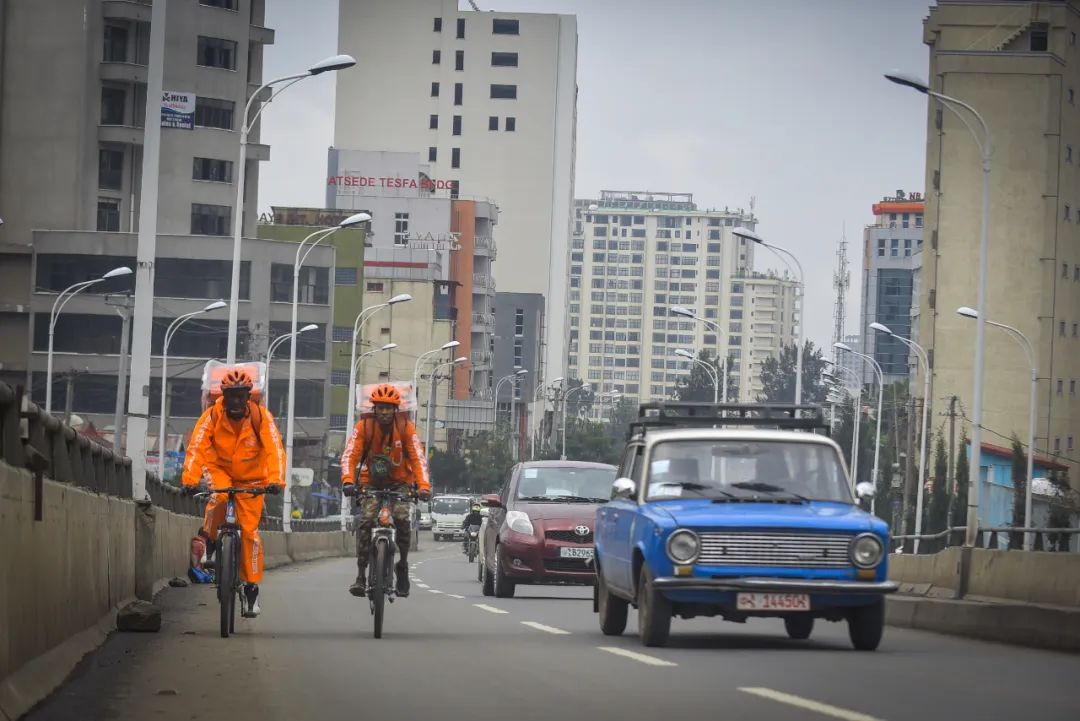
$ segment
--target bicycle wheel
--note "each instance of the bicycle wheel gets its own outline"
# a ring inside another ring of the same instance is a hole
[[[225,533],[220,536],[220,547],[218,551],[219,566],[218,575],[218,591],[220,610],[220,634],[222,638],[227,638],[233,629],[233,622],[237,593],[236,589],[237,557],[236,536],[231,533]]]
[[[374,620],[374,636],[377,640],[382,637],[383,621],[387,588],[386,584],[387,580],[387,542],[383,539],[378,539],[376,545],[374,563],[374,582],[371,589]]]

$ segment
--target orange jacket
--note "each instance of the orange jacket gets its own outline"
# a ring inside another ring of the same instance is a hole
[[[352,431],[346,443],[340,461],[343,485],[355,483],[356,467],[362,463],[360,484],[364,486],[369,482],[366,462],[373,456],[384,452],[391,460],[391,480],[396,484],[406,484],[415,483],[418,491],[430,491],[431,487],[426,455],[424,448],[413,423],[401,415],[397,416],[389,432],[385,433],[372,414],[361,418]]]
[[[183,471],[182,480],[183,485],[198,485],[205,469],[209,474],[214,487],[230,486],[234,482],[253,482],[284,485],[285,454],[281,438],[270,411],[249,401],[248,415],[237,423],[229,419],[224,409],[223,400],[219,398],[202,415],[194,428]]]

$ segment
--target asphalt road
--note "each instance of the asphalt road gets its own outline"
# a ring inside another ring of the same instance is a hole
[[[346,594],[355,566],[348,558],[321,561],[269,571],[263,584],[262,618],[238,621],[237,634],[228,640],[218,638],[215,593],[205,586],[166,590],[159,599],[166,616],[159,634],[116,634],[84,661],[60,690],[27,717],[33,721],[80,719],[279,721],[357,719],[502,721],[687,718],[769,721],[840,718],[850,721],[928,721],[936,719],[1075,721],[1080,718],[1080,656],[1032,650],[889,627],[877,653],[851,651],[844,625],[819,622],[810,641],[789,641],[779,620],[733,624],[714,619],[675,620],[669,647],[645,650],[638,642],[633,614],[624,638],[603,637],[591,608],[590,588],[519,587],[515,599],[485,598],[458,544],[432,542],[426,533],[421,554],[413,554],[413,595],[389,605],[384,639],[374,640],[367,603]]]

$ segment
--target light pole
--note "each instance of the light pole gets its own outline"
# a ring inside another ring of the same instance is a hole
[[[423,353],[419,356],[414,366],[413,385],[414,393],[419,393],[419,384],[421,367],[424,361],[429,357],[443,351],[458,347],[461,343],[456,340],[452,340],[435,349],[430,350]]]
[[[469,360],[463,356],[448,362],[437,365],[433,370],[431,376],[431,382],[429,388],[429,399],[427,411],[426,430],[425,453],[430,454],[432,445],[434,441],[434,420],[433,416],[435,403],[438,374],[441,369],[465,363]]]
[[[293,454],[295,431],[295,383],[296,379],[297,343],[290,343],[290,349],[286,429],[286,465],[284,478],[285,486],[283,497],[283,530],[287,532],[291,531],[291,473],[293,466]],[[297,334],[300,268],[313,249],[324,240],[340,230],[372,220],[370,214],[362,212],[350,216],[334,227],[321,229],[309,235],[298,245],[294,262],[290,334]],[[236,292],[236,281],[232,292]]]
[[[984,384],[986,310],[989,254],[988,232],[990,201],[990,181],[992,150],[991,134],[983,117],[970,105],[956,98],[931,90],[928,84],[912,76],[893,71],[885,75],[886,79],[937,99],[960,119],[971,133],[981,154],[983,180],[979,246],[980,250],[974,362],[974,383],[971,426],[972,474],[975,482],[969,485],[965,540],[965,546],[974,547],[977,538],[980,480],[983,382]],[[982,138],[968,119],[957,108],[965,109],[978,123],[982,132]]]
[[[715,332],[717,336],[716,345],[717,361],[722,363],[722,374],[723,378],[722,389],[720,393],[722,402],[727,404],[728,398],[728,361],[727,354],[722,352],[722,346],[721,341],[722,331],[718,323],[708,319],[700,317],[692,310],[682,306],[673,306],[668,309],[673,314],[689,318],[701,323]]]
[[[169,345],[173,337],[183,323],[195,316],[225,307],[226,303],[220,300],[209,304],[203,308],[180,316],[173,320],[167,328],[163,340],[161,370],[161,386],[159,431],[158,442],[158,474],[160,479],[164,480],[164,456],[166,443],[167,421],[167,392],[168,380],[167,369]]]
[[[857,484],[859,466],[858,462],[859,454],[859,441],[861,433],[861,416],[862,376],[851,369],[837,365],[836,369],[849,375],[856,387],[856,393],[854,397],[854,412],[851,456],[852,460],[852,476],[851,487],[854,491]],[[825,377],[836,378],[835,374],[826,371]]]
[[[518,369],[511,373],[501,378],[496,382],[493,397],[493,432],[497,426],[498,410],[498,403],[500,390],[502,383],[508,380],[512,380],[516,382],[517,378],[528,373],[528,369]]]
[[[318,329],[318,324],[309,324],[296,331],[295,335],[291,333],[284,334],[276,338],[269,344],[266,356],[266,362],[265,387],[263,393],[263,403],[269,406],[270,375],[271,367],[274,351],[285,341],[298,336],[303,333]]]
[[[588,383],[583,383],[581,386],[565,391],[563,395],[562,404],[561,452],[560,456],[563,461],[567,460],[566,451],[566,412],[570,396],[576,392],[580,392],[587,389],[591,392],[592,386]]]
[[[919,535],[921,534],[925,484],[924,480],[927,476],[927,450],[928,412],[930,401],[930,370],[927,352],[923,347],[911,340],[897,335],[886,326],[878,322],[873,322],[869,327],[874,330],[887,334],[914,350],[920,362],[924,374],[923,401],[921,428],[921,438],[919,458],[919,477],[916,492],[916,507],[914,552],[918,554],[919,544]],[[977,462],[974,476],[977,484],[979,475]],[[904,534],[907,533],[907,520],[905,512],[904,523]],[[977,456],[973,446],[973,455]]]
[[[692,351],[682,348],[674,350],[674,354],[687,359],[698,365],[702,366],[712,382],[714,387],[714,404],[718,403],[719,397],[719,376],[717,370],[710,364],[698,358]]]
[[[263,84],[249,97],[241,117],[240,144],[236,174],[236,197],[233,212],[233,249],[227,346],[227,364],[235,363],[238,326],[238,312],[242,241],[243,214],[246,170],[248,135],[263,111],[287,88],[303,79],[324,73],[349,68],[356,64],[356,60],[348,55],[337,55],[325,59],[312,66],[305,72],[276,78]],[[249,121],[248,116],[253,105],[265,89],[281,83],[286,84],[275,91]]]
[[[351,337],[350,354],[350,374],[348,388],[348,399],[346,433],[346,438],[351,431],[355,422],[355,390],[357,382],[357,367],[356,346],[364,324],[379,310],[392,306],[398,303],[412,301],[412,296],[406,293],[394,296],[386,302],[375,305],[361,311],[354,320],[354,324]]]
[[[794,254],[785,249],[766,242],[760,235],[749,229],[741,227],[733,229],[733,234],[770,249],[779,254],[785,255],[793,261],[798,271],[799,279],[799,326],[798,343],[796,351],[796,371],[795,404],[799,405],[802,401],[803,369],[803,353],[805,326],[805,276],[801,264]]]
[[[1032,527],[1032,485],[1034,470],[1035,439],[1037,412],[1038,366],[1037,354],[1029,338],[1017,328],[987,319],[986,324],[1005,330],[1024,350],[1029,364],[1031,377],[1029,407],[1028,450],[1027,465],[1027,481],[1025,491],[1025,527]],[[957,310],[958,315],[974,319],[978,318],[978,311],[969,307],[962,307]],[[1033,534],[1024,532],[1024,550],[1031,551],[1033,546]]]
[[[881,443],[881,429],[884,383],[884,375],[881,366],[872,356],[855,351],[845,343],[835,343],[834,347],[839,350],[849,352],[873,364],[879,387],[877,411],[874,463],[872,473],[872,482],[876,487],[878,483],[880,449]],[[871,496],[871,512],[874,512],[874,496]]]
[[[530,420],[531,443],[530,456],[533,461],[536,457],[536,434],[538,430],[535,416],[535,412]],[[537,403],[537,396],[541,391],[545,383],[542,379],[537,385],[534,391],[533,398],[533,404]],[[556,386],[564,381],[564,377],[560,376],[552,380],[548,387],[554,392]],[[547,398],[546,395],[540,399],[545,401],[542,411],[546,411],[546,402]]]
[[[47,383],[46,390],[45,413],[51,413],[52,403],[53,348],[56,322],[65,305],[76,295],[93,285],[111,278],[132,274],[132,269],[123,266],[112,269],[98,278],[74,284],[61,291],[54,302],[50,316],[48,339],[48,347],[46,379]],[[127,349],[121,348],[122,355]]]

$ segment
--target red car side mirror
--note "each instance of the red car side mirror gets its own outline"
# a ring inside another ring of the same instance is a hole
[[[503,505],[498,495],[490,494],[482,496],[482,504],[490,508],[503,508]]]

